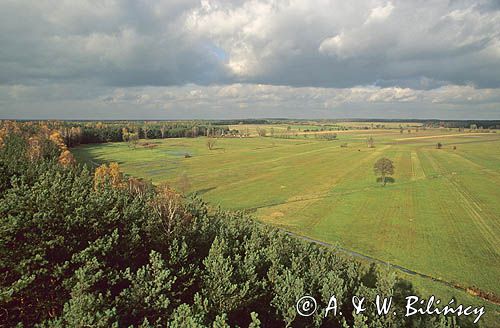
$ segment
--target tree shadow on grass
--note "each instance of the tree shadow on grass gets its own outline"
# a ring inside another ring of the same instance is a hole
[[[221,151],[225,152],[226,150],[225,148],[221,147],[215,147],[209,150],[214,151]]]
[[[194,194],[201,195],[206,193],[217,188],[218,187],[211,187],[209,188],[208,188],[197,190],[194,192]]]
[[[391,177],[386,177],[385,180],[386,183],[395,183],[395,179]],[[382,183],[383,181],[384,180],[380,177],[379,177],[375,180],[379,183]]]

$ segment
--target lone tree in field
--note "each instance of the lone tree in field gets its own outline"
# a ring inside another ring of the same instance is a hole
[[[207,140],[206,144],[209,150],[213,150],[215,146],[216,142],[216,139],[214,138],[209,137]]]
[[[257,132],[260,137],[266,137],[267,133],[267,130],[264,128],[259,128],[261,127],[257,128]]]
[[[380,158],[374,165],[374,172],[376,175],[381,177],[381,181],[384,187],[386,184],[386,177],[394,174],[394,165],[392,161],[390,159],[386,158]]]
[[[436,145],[437,150],[438,149],[441,149],[442,147],[442,143],[438,142]]]
[[[164,124],[160,126],[161,137],[162,139],[165,138],[166,130],[167,132],[167,128]]]
[[[370,138],[367,138],[367,144],[368,148],[373,148],[375,147],[374,143],[374,139],[372,137],[368,137]]]
[[[147,124],[145,125],[144,125],[142,129],[144,134],[144,139],[148,139],[148,134],[151,129],[150,128]]]
[[[135,149],[138,143],[139,139],[139,133],[137,132],[135,133],[128,133],[128,137],[127,137],[129,148],[130,146],[130,145]]]

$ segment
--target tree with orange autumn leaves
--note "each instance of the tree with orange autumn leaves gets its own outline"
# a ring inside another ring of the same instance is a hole
[[[135,195],[141,198],[145,197],[147,193],[153,189],[153,187],[151,183],[139,178],[131,177],[125,177],[121,171],[118,163],[113,162],[108,165],[104,164],[96,168],[94,175],[94,189],[98,190],[106,184],[110,184],[113,188],[124,189],[128,190],[130,193]]]
[[[18,123],[14,121],[1,121],[0,134],[0,147],[2,147],[4,143],[4,139],[11,133],[20,134],[21,131]]]
[[[69,150],[68,149],[64,141],[63,137],[59,131],[52,131],[52,132],[49,137],[49,141],[50,140],[57,145],[60,151],[60,155],[59,156],[58,161],[61,165],[66,167],[71,166],[73,166],[76,162],[73,156]]]
[[[123,173],[120,171],[118,163],[113,162],[108,165],[104,164],[95,169],[94,176],[94,189],[97,190],[105,184],[108,183],[115,188],[124,188],[126,185],[124,180]]]
[[[151,208],[161,222],[163,229],[167,236],[171,235],[175,227],[175,223],[178,218],[188,219],[189,217],[184,207],[183,196],[169,185],[165,182],[155,188],[155,194],[149,202]],[[114,188],[121,189],[126,189],[130,192],[140,197],[144,196],[148,191],[152,190],[152,185],[147,183],[140,179],[134,178],[126,178],[121,171],[118,163],[113,162],[108,165],[104,164],[95,169],[94,176],[94,189],[98,190],[108,184]]]
[[[2,147],[5,138],[9,135],[18,135],[27,141],[27,149],[26,154],[30,162],[32,162],[40,160],[43,154],[44,142],[47,140],[53,143],[59,151],[58,162],[65,167],[70,167],[75,165],[76,161],[68,148],[60,131],[51,129],[46,121],[37,125],[32,122],[27,122],[21,123],[13,121],[2,121],[0,124],[0,147]]]

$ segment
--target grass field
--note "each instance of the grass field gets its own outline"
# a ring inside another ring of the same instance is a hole
[[[411,129],[415,130],[417,127],[421,127],[423,123],[409,122],[328,122],[316,122],[312,121],[310,122],[304,122],[300,124],[265,124],[261,125],[257,124],[244,124],[230,125],[229,128],[239,130],[240,132],[247,133],[253,136],[257,136],[258,134],[257,130],[260,128],[266,129],[268,134],[270,134],[272,129],[277,136],[286,133],[288,128],[291,130],[287,133],[296,134],[300,134],[305,131],[310,131],[310,133],[324,131],[331,131],[336,132],[347,129],[350,130],[364,130],[376,128],[372,131],[376,132],[385,131],[376,129],[377,126],[382,126],[386,129],[398,129],[402,128],[406,130]]]
[[[134,150],[124,143],[114,143],[84,146],[73,150],[79,160],[95,163],[116,161],[126,173],[150,179],[155,183],[166,181],[176,186],[181,175],[187,176],[190,183],[189,191],[198,193],[207,201],[231,209],[247,209],[253,211],[259,220],[311,238],[331,243],[456,284],[500,295],[500,133],[469,133],[439,129],[400,134],[398,130],[358,130],[337,132],[339,141],[318,140],[312,136],[283,139],[266,137],[218,139],[214,150],[207,150],[205,138],[149,140],[155,147],[149,148],[139,146]],[[396,168],[393,182],[384,187],[377,183],[372,169],[375,161],[382,156],[393,160]],[[367,148],[365,140],[370,135],[375,139],[375,148]],[[436,142],[443,143],[443,149],[435,149]],[[193,157],[184,158],[187,152]],[[347,142],[347,148],[339,146]]]

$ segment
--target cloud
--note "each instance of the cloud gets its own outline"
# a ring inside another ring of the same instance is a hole
[[[0,2],[0,53],[0,104],[2,112],[12,111],[16,102],[29,103],[33,94],[38,94],[41,102],[84,101],[101,106],[114,104],[162,107],[163,97],[185,104],[207,104],[221,113],[217,102],[233,101],[233,95],[237,95],[238,103],[227,103],[236,108],[244,107],[247,111],[257,104],[263,108],[281,103],[281,116],[286,116],[297,108],[308,105],[323,109],[342,104],[424,103],[430,106],[479,103],[491,105],[500,85],[500,8],[496,0],[425,1],[377,0],[346,1],[338,0],[139,0],[78,0],[52,1],[7,0]],[[152,90],[156,87],[163,90],[161,95],[143,93],[128,97],[135,90]],[[187,85],[197,85],[201,94],[185,95],[183,89]],[[253,96],[245,100],[244,91]],[[373,113],[382,113],[375,105]],[[457,90],[468,96],[456,95]]]
[[[178,118],[229,118],[262,117],[321,118],[336,117],[353,117],[361,114],[366,117],[391,117],[395,112],[402,116],[420,117],[463,118],[494,118],[500,105],[500,89],[477,89],[472,86],[448,85],[429,90],[406,88],[365,86],[345,88],[300,87],[234,83],[229,85],[218,85],[204,86],[192,84],[164,87],[155,86],[143,87],[94,87],[82,88],[81,84],[55,84],[29,87],[16,85],[0,87],[0,98],[7,102],[12,102],[20,112],[13,112],[9,115],[0,108],[0,116],[12,118],[21,118],[29,113],[29,118],[55,118],[59,107],[68,106],[73,110],[59,115],[68,119],[110,118],[133,119],[149,118],[153,119]],[[474,113],[467,109],[474,107]],[[436,110],[436,106],[440,108],[439,114]]]
[[[56,2],[55,1],[2,1],[0,13],[2,33],[2,49],[0,53],[1,83],[18,83],[71,79],[93,79],[97,82],[112,85],[177,85],[187,83],[201,84],[243,82],[303,86],[344,87],[373,83],[377,80],[391,81],[396,85],[401,80],[426,78],[456,84],[473,84],[483,87],[498,87],[500,83],[500,11],[492,5],[493,1],[425,2],[363,0],[354,2],[317,0],[313,1],[267,1],[263,0],[231,1],[220,0],[208,1],[89,1],[80,0]]]
[[[456,84],[473,84],[483,87],[498,87],[500,82],[499,47],[500,14],[499,10],[487,10],[471,1],[456,3],[446,1],[420,2],[396,1],[392,2],[366,1],[349,2],[341,1],[280,1],[276,2],[246,1],[234,6],[212,5],[194,12],[190,20],[190,26],[195,33],[206,33],[229,54],[229,65],[239,81],[304,86],[346,87],[373,83],[375,79],[390,81],[397,85],[398,81],[424,78]]]
[[[13,84],[41,82],[45,83],[64,80],[92,80],[96,83],[108,85],[173,85],[191,82],[204,83],[212,83],[224,80],[226,68],[214,54],[207,52],[203,42],[186,33],[183,27],[188,10],[197,5],[197,1],[166,1],[158,3],[151,1],[91,1],[77,0],[57,2],[53,1],[37,1],[4,1],[0,5],[0,21],[2,48],[0,52],[0,83]]]
[[[370,13],[367,20],[366,19],[365,24],[369,24],[375,22],[379,22],[383,21],[388,17],[390,16],[394,8],[393,4],[389,1],[387,4],[373,8]]]

